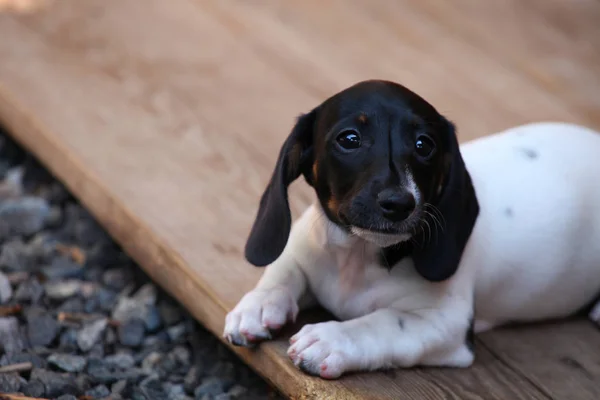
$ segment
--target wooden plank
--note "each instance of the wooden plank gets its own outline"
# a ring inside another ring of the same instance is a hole
[[[570,399],[595,400],[600,398],[600,331],[587,319],[576,319],[569,323],[557,322],[540,323],[533,326],[505,328],[485,333],[480,335],[481,344],[503,360],[509,367],[523,376],[549,396],[555,399]]]
[[[489,43],[465,40],[467,36],[409,0],[390,7],[391,2],[278,2],[121,0],[117,2],[94,0],[37,1],[39,8],[0,12],[0,120],[66,184],[137,261],[217,336],[221,333],[224,315],[256,281],[262,271],[248,266],[242,260],[242,248],[258,202],[279,147],[297,114],[310,108],[330,94],[362,78],[381,77],[401,81],[426,96],[459,124],[463,140],[527,121],[549,118],[596,124],[597,120],[578,103],[593,104],[590,95],[561,97],[555,86],[550,89],[519,69],[513,61],[530,56],[523,52],[511,59],[514,64],[502,65],[497,54],[488,52]],[[461,398],[548,398],[541,382],[531,383],[534,366],[520,363],[517,368],[495,349],[506,342],[484,342],[491,350],[478,349],[478,361],[470,370],[421,369],[349,376],[331,383],[299,374],[286,359],[284,338],[253,351],[234,349],[255,369],[289,395],[299,398],[399,398],[414,399]],[[600,90],[596,80],[585,81],[595,66],[575,53],[569,82]],[[292,191],[292,206],[295,216],[313,197],[306,187],[297,185]],[[591,23],[586,19],[581,30],[587,32]],[[493,13],[486,20],[494,31]],[[508,51],[506,46],[494,49],[499,54]],[[461,22],[453,13],[453,23]]]

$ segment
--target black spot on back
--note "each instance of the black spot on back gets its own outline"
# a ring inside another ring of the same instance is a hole
[[[508,217],[510,218],[511,217],[514,215],[513,212],[512,208],[508,207],[504,210],[504,214]]]
[[[520,149],[526,157],[530,159],[534,159],[538,158],[538,154],[535,150],[528,148],[522,148]]]
[[[399,326],[402,331],[404,328],[404,322],[402,318],[399,318],[398,321]]]

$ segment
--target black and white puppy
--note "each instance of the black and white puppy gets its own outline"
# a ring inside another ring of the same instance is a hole
[[[502,324],[565,317],[586,306],[592,306],[591,319],[600,319],[600,306],[591,304],[600,292],[600,135],[583,127],[557,123],[540,123],[521,126],[459,146],[453,125],[423,98],[397,83],[373,80],[359,83],[335,95],[299,119],[283,146],[271,179],[261,200],[259,211],[247,243],[246,258],[251,264],[267,267],[255,289],[246,294],[226,318],[224,336],[235,345],[251,345],[267,339],[284,324],[294,320],[299,310],[317,302],[341,320],[303,326],[291,339],[288,355],[301,370],[326,378],[337,378],[345,372],[420,365],[466,367],[475,359],[469,340],[472,332],[480,332]],[[315,190],[318,200],[292,225],[288,202],[287,185],[302,175]]]

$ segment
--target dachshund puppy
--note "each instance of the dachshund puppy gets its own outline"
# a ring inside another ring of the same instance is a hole
[[[291,338],[288,353],[294,364],[307,373],[334,380],[346,372],[417,366],[469,367],[473,361],[472,335],[503,324],[566,317],[589,305],[592,319],[600,320],[600,306],[592,303],[600,293],[600,135],[582,127],[557,123],[542,123],[521,126],[459,146],[454,125],[425,100],[397,83],[371,80],[358,83],[335,95],[300,118],[283,145],[272,176],[261,199],[259,209],[244,251],[247,260],[255,266],[268,266],[255,289],[246,294],[226,318],[224,337],[235,345],[251,346],[270,337],[285,324],[294,320],[300,309],[319,303],[340,320],[306,325]],[[302,175],[315,191],[317,199],[293,225],[288,202],[287,186]]]

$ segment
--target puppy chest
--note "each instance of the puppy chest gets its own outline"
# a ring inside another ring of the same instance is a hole
[[[410,279],[404,280],[378,265],[366,265],[357,271],[344,271],[332,263],[308,276],[310,288],[320,304],[339,319],[347,319],[356,318],[370,313],[378,309],[385,308],[398,303],[406,293],[410,293],[412,285]]]

